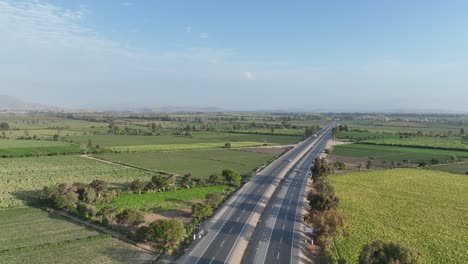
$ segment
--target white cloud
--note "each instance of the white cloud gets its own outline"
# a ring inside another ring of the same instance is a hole
[[[208,39],[209,38],[209,34],[207,33],[200,33],[199,36],[201,39]]]
[[[191,33],[192,31],[192,30],[191,26],[187,26],[185,29],[186,34],[187,33]]]
[[[133,3],[131,2],[121,2],[120,5],[123,6],[128,7],[133,5]]]
[[[248,71],[244,72],[243,73],[243,77],[248,80],[252,80],[254,78],[254,74],[252,72]]]

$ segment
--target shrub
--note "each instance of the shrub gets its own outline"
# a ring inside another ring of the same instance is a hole
[[[137,226],[138,225],[144,221],[144,216],[143,212],[138,209],[132,208],[128,208],[126,209],[125,209],[120,213],[116,215],[116,222],[120,224]]]
[[[418,252],[412,249],[406,247],[394,242],[387,242],[378,240],[364,246],[360,254],[359,259],[359,264],[367,264],[390,263],[415,264],[424,263],[423,256]]]
[[[212,207],[208,204],[201,203],[197,203],[192,206],[192,217],[194,220],[194,222],[200,222],[205,219],[212,215],[213,211]]]

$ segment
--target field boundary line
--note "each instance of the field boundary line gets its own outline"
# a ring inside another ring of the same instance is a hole
[[[108,164],[121,166],[123,167],[141,170],[145,171],[150,172],[158,173],[168,175],[179,175],[177,174],[164,171],[157,170],[153,170],[146,168],[128,164],[120,162],[114,161],[96,157],[91,156],[87,155],[80,155],[80,157],[89,159],[104,163]]]

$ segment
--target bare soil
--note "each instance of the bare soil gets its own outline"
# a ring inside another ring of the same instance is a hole
[[[357,171],[376,170],[381,169],[404,168],[415,168],[419,166],[417,164],[400,162],[394,163],[386,161],[378,160],[372,160],[372,165],[370,169],[367,169],[366,166],[370,159],[366,158],[348,157],[343,156],[327,155],[327,161],[332,164],[338,161],[345,163],[346,167],[344,170],[339,170],[335,169],[334,173],[341,173]]]
[[[154,213],[148,213],[144,215],[144,218],[145,224],[149,224],[156,220],[165,219],[177,219],[184,223],[190,223],[191,221],[191,213],[190,209],[186,209],[188,210],[171,210],[162,212]]]

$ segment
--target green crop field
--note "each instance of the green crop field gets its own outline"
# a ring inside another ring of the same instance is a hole
[[[28,156],[51,155],[63,154],[78,153],[80,152],[80,146],[74,145],[64,142],[57,141],[35,140],[22,140],[4,139],[0,139],[0,157],[11,157]]]
[[[468,162],[465,162],[461,163],[457,163],[447,164],[432,166],[428,167],[428,169],[442,171],[460,174],[468,175]]]
[[[349,144],[347,145],[340,145],[333,148],[332,154],[340,156],[346,156],[362,158],[373,158],[381,160],[400,162],[403,161],[420,162],[424,161],[427,162],[434,158],[442,162],[450,162],[456,160],[468,160],[468,151],[458,151],[418,148],[391,146],[387,146],[368,144]]]
[[[189,189],[180,189],[173,191],[150,193],[144,193],[140,195],[136,194],[125,194],[115,197],[109,204],[99,204],[97,207],[98,209],[104,206],[109,205],[115,206],[119,208],[126,208],[130,207],[137,208],[148,211],[161,211],[179,209],[189,209],[194,202],[202,200],[208,193],[218,193],[222,194],[228,186],[222,185],[218,185],[216,186],[200,187]]]
[[[122,146],[113,147],[109,147],[110,150],[117,152],[134,152],[157,151],[161,151],[180,150],[203,149],[223,148],[225,144],[224,142],[215,143],[217,142],[213,142],[209,143],[205,143],[183,144],[171,144],[149,145]],[[266,145],[258,142],[230,142],[232,148],[249,147],[257,146],[262,145]]]
[[[340,131],[337,136],[338,139],[343,139],[360,140],[364,140],[388,138],[399,138],[399,135],[395,134],[385,133],[378,133],[366,132],[346,131]]]
[[[234,150],[222,149],[209,149],[205,150],[192,150],[172,151],[150,152],[124,153],[113,153],[96,155],[97,157],[109,160],[154,170],[165,171],[175,173],[181,175],[191,172],[194,178],[207,178],[213,174],[220,173],[225,169],[229,168],[237,170],[241,174],[247,174],[257,167],[266,163],[275,158],[275,155],[264,154]]]
[[[93,144],[97,144],[102,147],[106,147],[148,145],[161,145],[184,144],[189,145],[203,143],[216,143],[216,145],[223,145],[227,142],[256,142],[256,144],[289,144],[296,143],[302,138],[297,136],[266,135],[254,134],[224,133],[216,132],[194,132],[191,137],[165,135],[157,136],[139,136],[117,135],[91,135],[71,136],[67,137],[67,140],[71,140],[76,143],[87,144],[90,139]]]
[[[0,159],[0,207],[8,207],[24,205],[26,201],[30,201],[37,195],[37,191],[41,189],[45,186],[63,182],[71,183],[76,182],[81,182],[88,183],[95,179],[99,179],[108,181],[112,183],[127,183],[137,178],[149,179],[151,175],[147,172],[121,166],[109,164],[76,156],[57,156],[53,157],[16,158],[6,159]]]
[[[18,208],[12,209],[0,210],[0,226],[2,226],[2,232],[0,238],[0,263],[4,264],[15,263],[116,263],[146,263],[152,256],[139,250],[127,244],[82,226],[70,222],[60,217],[50,215],[42,210],[30,208]]]
[[[463,139],[459,137],[447,137],[443,138],[437,137],[411,137],[409,138],[392,138],[376,139],[365,141],[368,142],[378,144],[392,145],[405,146],[410,146],[427,147],[434,148],[453,149],[468,150],[468,141]]]
[[[340,209],[348,214],[350,218],[351,236],[336,240],[335,246],[340,258],[344,259],[349,263],[356,263],[361,249],[365,244],[378,239],[398,241],[416,249],[424,255],[428,263],[468,263],[468,226],[466,221],[468,216],[468,177],[449,173],[414,169],[394,169],[396,170],[376,171],[335,175],[329,178],[332,183],[340,200]]]

